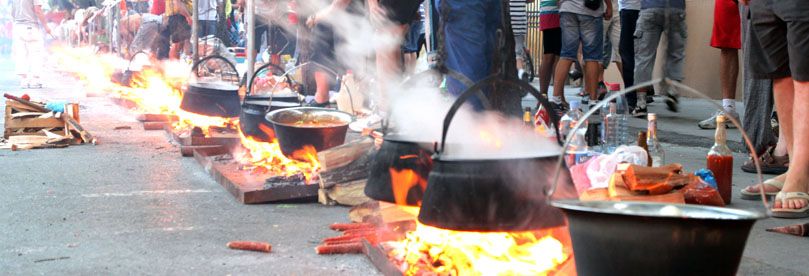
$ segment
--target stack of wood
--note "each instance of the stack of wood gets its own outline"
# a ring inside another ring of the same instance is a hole
[[[352,206],[364,203],[370,200],[364,193],[364,189],[369,175],[370,165],[375,151],[373,139],[365,137],[328,150],[323,151],[318,153],[318,157],[321,167],[319,174],[320,186],[318,193],[319,202],[325,205],[334,205],[338,204]]]
[[[7,99],[5,112],[4,135],[6,142],[0,144],[0,148],[9,148],[13,150],[24,149],[65,147],[71,144],[90,143],[96,144],[96,139],[79,124],[79,112],[78,105],[72,104],[67,104],[64,112],[54,112],[48,109],[41,103],[35,102],[5,94]]]

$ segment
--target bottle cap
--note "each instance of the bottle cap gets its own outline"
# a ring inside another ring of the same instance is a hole
[[[717,126],[719,124],[723,124],[726,120],[725,116],[722,114],[718,114],[716,117]]]
[[[579,109],[581,105],[581,102],[576,100],[572,100],[571,102],[570,100],[570,109]]]
[[[648,120],[656,120],[657,116],[656,113],[648,113],[647,116]]]

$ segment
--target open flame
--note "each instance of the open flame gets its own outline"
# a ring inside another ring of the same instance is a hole
[[[206,136],[211,128],[238,128],[238,118],[230,118],[206,116],[185,111],[180,108],[183,88],[188,79],[189,65],[178,61],[166,61],[162,62],[152,61],[153,65],[141,68],[132,78],[128,86],[112,82],[113,75],[121,68],[126,68],[130,62],[111,54],[95,54],[91,48],[54,48],[54,54],[58,68],[77,77],[86,89],[116,96],[134,102],[136,111],[143,113],[174,115],[179,119],[171,124],[175,130],[189,130],[198,126]],[[314,147],[307,147],[294,153],[292,159],[284,156],[276,139],[268,143],[258,141],[246,136],[239,130],[242,145],[246,151],[240,153],[237,159],[251,169],[281,176],[291,176],[297,174],[304,174],[308,184],[320,167]],[[262,129],[270,134],[272,129]]]
[[[391,178],[392,191],[394,196],[395,203],[403,205],[407,203],[407,198],[411,189],[418,186],[422,191],[426,189],[427,184],[427,180],[423,178],[415,171],[411,169],[406,169],[398,170],[394,168],[389,168],[389,171]],[[417,158],[417,155],[412,155]]]
[[[571,253],[560,240],[553,237],[554,230],[545,230],[537,232],[468,232],[447,230],[428,226],[419,223],[413,231],[407,233],[405,239],[400,241],[386,242],[386,246],[392,248],[389,254],[392,259],[401,263],[400,268],[408,275],[428,275],[432,274],[447,275],[545,275],[552,274],[570,258]]]
[[[305,146],[304,148],[293,153],[293,158],[289,158],[284,155],[276,138],[272,138],[271,142],[261,142],[245,135],[240,130],[241,143],[245,151],[238,155],[234,155],[235,159],[243,163],[251,164],[253,169],[281,176],[292,176],[296,174],[303,174],[307,183],[310,183],[314,175],[320,169],[320,164],[317,158],[317,152],[313,146]]]

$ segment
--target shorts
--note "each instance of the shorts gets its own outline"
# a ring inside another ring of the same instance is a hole
[[[542,30],[543,54],[551,54],[559,56],[561,52],[561,28],[553,28],[549,29]]]
[[[521,59],[525,54],[525,41],[526,35],[524,34],[519,35],[515,34],[514,36],[515,44],[515,49],[516,57]]]
[[[388,18],[393,22],[397,23],[401,25],[408,24],[411,22],[417,13],[422,0],[380,0],[379,5],[387,11]]]
[[[402,49],[403,53],[416,53],[420,51],[420,39],[424,32],[424,26],[423,22],[419,20],[420,21],[414,21],[410,23],[409,29],[405,37],[403,42]]]
[[[621,29],[621,24],[620,17],[616,12],[611,19],[603,21],[604,27],[604,34],[603,43],[604,45],[602,65],[604,68],[608,67],[611,62],[621,62],[621,58],[619,54],[619,49]]]
[[[562,32],[561,37],[562,45],[560,57],[565,59],[576,60],[580,43],[582,46],[582,54],[585,61],[601,62],[603,51],[603,17],[596,17],[566,12],[561,12],[560,23]]]
[[[189,40],[191,36],[191,27],[188,23],[184,16],[177,14],[169,16],[167,28],[169,35],[171,43],[177,43]]]
[[[805,54],[804,50],[809,48],[809,7],[798,0],[778,0],[776,5],[774,0],[757,0],[750,3],[751,19],[750,52],[750,69],[754,78],[761,79],[777,79],[791,76],[795,81],[809,81],[809,55]]]
[[[710,45],[715,48],[741,49],[741,18],[737,3],[733,0],[715,0],[715,4],[713,28]]]
[[[344,67],[341,62],[338,61],[336,54],[336,46],[339,42],[339,39],[331,25],[322,23],[317,23],[313,29],[312,34],[314,38],[311,45],[312,51],[310,61],[317,63],[324,66],[341,74],[345,71]]]
[[[151,53],[155,53],[156,47],[158,47],[157,42],[159,38],[161,30],[161,24],[158,22],[146,22],[141,24],[130,45],[129,50],[131,55],[133,56],[139,52],[144,51]]]

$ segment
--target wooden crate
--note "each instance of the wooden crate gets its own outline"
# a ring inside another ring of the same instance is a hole
[[[67,136],[70,134],[68,129],[64,120],[55,117],[43,118],[38,118],[37,116],[29,117],[22,117],[14,118],[14,114],[27,113],[35,113],[39,112],[15,101],[7,100],[6,104],[4,122],[4,133],[3,137],[7,139],[11,136],[22,135],[40,135],[44,136],[46,134],[41,130],[47,130],[57,134]],[[78,113],[78,106],[71,103],[67,109],[78,122],[79,118]]]

